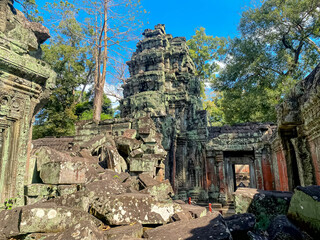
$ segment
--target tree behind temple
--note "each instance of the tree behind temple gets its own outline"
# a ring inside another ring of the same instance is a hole
[[[82,9],[91,17],[87,19],[88,36],[90,36],[94,49],[95,68],[94,75],[94,88],[93,119],[96,123],[100,121],[105,83],[106,79],[107,70],[111,63],[121,63],[118,58],[123,58],[128,50],[127,43],[135,38],[134,32],[139,27],[141,23],[137,17],[137,15],[143,12],[140,5],[140,0],[109,0],[97,1],[87,0],[82,2]]]
[[[298,80],[302,79],[313,70],[320,60],[320,51],[319,47],[320,39],[319,31],[320,23],[320,5],[319,1],[311,0],[288,0],[284,1],[280,0],[267,0],[262,2],[261,6],[249,10],[243,13],[239,28],[242,36],[229,41],[227,54],[223,55],[220,60],[226,64],[226,68],[221,72],[212,86],[220,91],[224,92],[222,105],[225,116],[228,123],[244,122],[249,121],[276,121],[275,107]]]

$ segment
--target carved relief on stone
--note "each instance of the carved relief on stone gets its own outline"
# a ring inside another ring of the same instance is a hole
[[[11,108],[11,117],[13,117],[17,119],[20,118],[21,112],[23,111],[19,111],[22,109],[21,102],[22,99],[20,99],[16,97],[12,99]]]
[[[11,102],[11,97],[9,95],[5,95],[0,92],[0,115],[5,116],[7,116],[9,113]]]

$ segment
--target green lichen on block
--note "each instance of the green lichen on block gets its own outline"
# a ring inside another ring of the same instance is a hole
[[[316,234],[320,234],[320,200],[318,196],[320,194],[308,194],[303,191],[296,189],[291,201],[290,206],[288,212],[288,216],[296,223],[301,227],[310,230]],[[320,186],[311,186],[305,188],[313,188],[318,189],[315,191],[320,191]]]

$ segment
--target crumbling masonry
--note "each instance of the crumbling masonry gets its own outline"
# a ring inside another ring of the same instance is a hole
[[[267,190],[291,191],[298,185],[305,186],[320,183],[319,164],[319,118],[317,109],[319,101],[319,67],[293,89],[292,93],[278,108],[278,124],[266,123],[251,123],[220,127],[207,127],[206,114],[201,105],[199,80],[194,76],[195,68],[189,55],[185,37],[174,38],[165,32],[165,25],[157,25],[154,30],[145,30],[143,39],[137,45],[137,49],[128,63],[130,76],[124,88],[124,98],[120,104],[122,118],[102,121],[98,125],[90,121],[79,122],[76,127],[76,136],[68,138],[48,138],[34,141],[33,157],[27,158],[27,146],[19,145],[18,140],[25,143],[28,137],[31,120],[39,105],[48,94],[54,83],[54,73],[42,62],[35,57],[39,55],[39,45],[48,37],[44,28],[40,30],[23,18],[24,29],[14,20],[23,17],[19,14],[12,16],[1,34],[3,48],[0,54],[10,51],[11,55],[2,59],[3,63],[1,81],[6,90],[1,95],[1,137],[1,199],[19,195],[23,192],[23,184],[37,183],[40,178],[34,153],[43,154],[43,147],[49,147],[59,151],[71,153],[81,157],[95,156],[99,158],[104,168],[109,168],[119,172],[129,172],[133,177],[145,172],[159,181],[169,178],[177,198],[185,200],[189,195],[194,199],[219,201],[223,203],[231,199],[234,192],[238,187],[238,181],[243,180],[241,186]],[[25,41],[19,45],[15,39],[18,31],[24,31]],[[240,178],[241,169],[247,169],[246,179]],[[11,154],[18,145],[18,155]],[[30,90],[25,91],[24,83],[28,84]],[[8,145],[8,141],[18,141]],[[17,102],[24,105],[19,107]]]
[[[55,74],[48,65],[39,59],[41,55],[41,50],[39,46],[50,37],[48,29],[39,24],[30,22],[25,18],[21,12],[15,10],[11,4],[11,1],[0,1],[0,99],[0,203],[8,199],[17,197],[17,201],[23,204],[24,184],[31,183],[32,173],[32,163],[30,163],[27,154],[28,144],[32,119],[42,106],[45,100],[50,95],[50,91],[55,85]]]
[[[0,210],[0,239],[142,239],[206,239],[210,238],[222,240],[241,239],[266,239],[265,233],[254,229],[268,231],[268,239],[304,239],[305,234],[290,222],[288,218],[317,239],[320,232],[320,187],[311,184],[320,185],[319,113],[320,65],[306,79],[298,83],[290,95],[278,108],[278,124],[266,123],[250,123],[219,127],[207,127],[206,111],[202,110],[199,81],[194,75],[194,65],[189,55],[185,38],[175,38],[165,33],[165,25],[157,25],[154,30],[145,30],[145,38],[137,44],[137,49],[128,63],[131,76],[124,87],[124,98],[120,103],[122,118],[102,121],[98,124],[91,121],[83,121],[76,124],[76,136],[61,138],[47,138],[35,140],[28,146],[32,119],[42,106],[54,86],[55,74],[45,63],[38,59],[41,54],[40,44],[49,37],[48,30],[41,25],[28,22],[23,15],[12,7],[10,0],[0,2],[0,45],[0,202],[7,201],[1,208],[10,209],[14,203],[15,210]],[[187,204],[182,200],[173,201],[174,193],[176,198],[220,202],[212,205],[218,207],[234,199],[236,212],[241,213],[224,219],[218,211],[208,214],[206,208]],[[263,190],[292,191],[296,193]]]
[[[206,118],[206,112],[201,109],[199,80],[194,76],[194,65],[189,56],[185,38],[175,38],[165,33],[164,25],[157,25],[154,30],[147,30],[142,34],[146,37],[137,44],[137,49],[128,63],[131,76],[124,87],[124,98],[121,102],[121,112],[123,119],[135,119],[143,116],[147,116],[152,118],[158,131],[163,134],[162,143],[163,147],[168,153],[165,163],[166,168],[165,172],[179,198],[184,199],[188,196],[198,199],[211,199],[223,202],[231,198],[236,188],[235,165],[248,165],[250,172],[250,182],[248,187],[264,190],[274,190],[291,191],[298,185],[305,186],[315,184],[320,184],[319,165],[320,158],[318,146],[319,138],[318,94],[319,90],[319,66],[304,80],[297,85],[290,96],[278,107],[278,124],[266,123],[262,124],[252,123],[220,127],[207,127]],[[97,128],[103,132],[103,127],[106,123],[101,122]]]

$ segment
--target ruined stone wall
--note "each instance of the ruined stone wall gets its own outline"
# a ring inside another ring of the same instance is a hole
[[[320,173],[319,169],[320,163],[320,120],[319,116],[320,98],[320,66],[318,65],[312,73],[305,79],[299,82],[294,88],[284,102],[277,107],[278,127],[278,133],[274,138],[272,143],[273,157],[273,164],[277,170],[279,183],[276,189],[283,190],[293,190],[297,185],[306,186],[315,184],[320,185]]]
[[[200,99],[200,81],[194,77],[195,67],[189,53],[185,38],[181,37],[174,38],[170,35],[166,34],[164,25],[157,25],[154,30],[147,29],[143,34],[146,37],[137,44],[137,49],[128,63],[130,73],[130,77],[124,86],[124,98],[121,102],[120,108],[123,117],[135,118],[148,115],[152,117],[158,129],[163,134],[163,139],[162,143],[164,147],[168,152],[166,163],[166,177],[169,178],[176,192],[180,191],[185,195],[185,190],[200,187],[206,188],[206,182],[203,177],[206,171],[205,166],[205,144],[207,135],[206,122],[206,111],[202,111],[202,107]]]
[[[1,1],[0,8],[1,13],[0,26],[0,130],[0,202],[10,198],[17,198],[18,203],[22,204],[22,198],[24,191],[24,184],[29,181],[29,169],[30,163],[27,157],[28,141],[30,134],[30,130],[32,119],[36,113],[41,107],[55,84],[55,74],[48,65],[40,60],[41,52],[40,44],[49,38],[49,31],[40,24],[30,22],[17,10],[11,5],[11,1]]]

